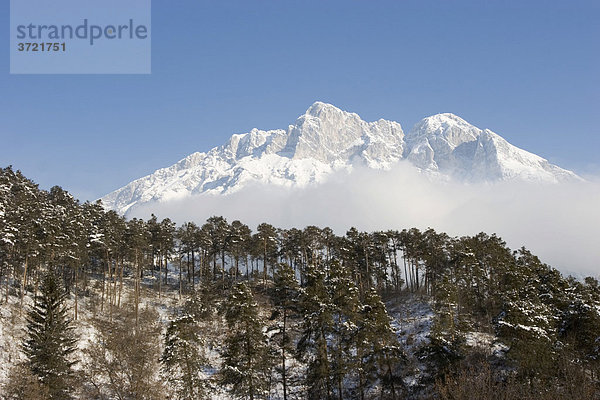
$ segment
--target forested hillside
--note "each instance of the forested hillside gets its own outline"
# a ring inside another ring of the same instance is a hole
[[[267,399],[600,399],[600,287],[597,279],[565,277],[524,248],[513,251],[497,235],[481,233],[474,236],[454,237],[432,230],[409,229],[367,232],[351,228],[343,235],[316,226],[282,229],[263,222],[253,230],[242,222],[216,216],[199,225],[191,221],[178,226],[169,219],[128,220],[98,203],[80,203],[57,185],[47,192],[10,167],[0,170],[0,391],[3,399],[205,399],[220,398]]]

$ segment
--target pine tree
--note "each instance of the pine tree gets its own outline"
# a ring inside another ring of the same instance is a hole
[[[208,240],[210,254],[213,260],[213,276],[216,280],[217,272],[217,259],[220,258],[221,262],[221,278],[223,282],[225,279],[225,254],[226,246],[230,233],[230,226],[225,218],[214,216],[208,219],[206,223],[202,227],[202,231],[205,233]]]
[[[67,316],[67,308],[65,304],[65,295],[60,286],[59,280],[53,271],[48,271],[44,277],[40,289],[40,294],[36,297],[34,306],[27,314],[27,337],[23,345],[23,350],[27,357],[32,373],[39,378],[42,383],[48,390],[52,399],[64,399],[71,398],[70,394],[73,389],[73,373],[72,366],[77,362],[70,359],[72,354],[75,350],[76,340],[70,320]]]
[[[186,222],[176,230],[176,237],[179,243],[180,260],[185,254],[187,269],[187,282],[191,284],[193,289],[195,285],[195,272],[196,268],[195,261],[196,257],[195,253],[199,246],[200,230],[196,224],[192,222]],[[182,278],[182,266],[180,261],[179,277],[180,297],[183,291]]]
[[[354,355],[357,344],[355,340],[357,328],[356,324],[357,320],[357,314],[360,304],[358,294],[358,290],[351,276],[351,271],[336,260],[330,262],[329,275],[327,281],[327,286],[331,294],[333,323],[332,328],[332,337],[330,343],[332,359],[331,366],[331,373],[337,388],[338,399],[342,400],[345,396],[344,391],[344,379],[354,367]]]
[[[277,240],[277,231],[275,227],[266,223],[262,223],[257,226],[256,240],[257,238],[256,244],[259,246],[260,250],[258,250],[262,256],[263,264],[263,283],[265,286],[268,275],[268,265],[274,266],[273,265],[277,258],[277,251],[278,247]]]
[[[237,220],[231,223],[231,230],[228,243],[231,256],[235,263],[234,276],[236,279],[241,272],[239,270],[239,265],[240,259],[246,258],[251,240],[251,231],[249,227]],[[246,259],[246,279],[248,279],[248,264]]]
[[[332,303],[331,296],[327,289],[324,271],[311,265],[307,270],[307,286],[303,294],[301,307],[304,318],[301,337],[297,345],[297,356],[307,364],[307,370],[305,378],[305,382],[308,392],[308,398],[324,398],[328,400],[332,399],[332,376],[330,362],[330,352],[327,339],[332,333],[334,321],[333,316],[334,305]]]
[[[160,228],[159,239],[159,298],[161,294],[163,279],[160,277],[164,268],[164,284],[168,285],[168,262],[174,251],[175,244],[174,241],[175,230],[176,224],[168,218],[161,220],[159,227]]]
[[[235,396],[246,397],[252,400],[259,397],[263,397],[269,390],[272,361],[267,342],[258,314],[258,305],[254,300],[250,288],[243,282],[233,288],[226,305],[225,316],[229,330],[229,334],[225,341],[225,348],[223,354],[223,364],[220,372],[222,385],[231,385],[231,391]]]
[[[170,322],[165,335],[165,345],[163,355],[161,359],[163,372],[167,379],[176,390],[179,399],[198,399],[206,397],[204,381],[200,373],[209,362],[201,351],[203,343],[199,326],[194,315],[199,313],[191,308],[196,308],[196,302],[192,301],[187,303],[181,316]]]
[[[141,289],[141,280],[143,272],[142,265],[145,251],[147,250],[149,242],[149,235],[147,229],[146,223],[140,219],[134,218],[127,223],[127,239],[132,253],[130,258],[135,262],[134,285],[134,306],[136,327],[139,321],[139,308]]]
[[[399,391],[403,383],[397,373],[398,368],[405,356],[390,325],[390,318],[383,302],[375,290],[371,289],[365,296],[361,310],[358,325],[357,350],[360,398],[365,399],[365,390],[379,379],[381,386],[381,399],[387,390],[389,397],[393,399],[399,398]]]
[[[298,311],[298,298],[300,293],[300,289],[293,270],[289,265],[281,263],[274,277],[274,301],[276,309],[281,316],[281,320],[279,332],[275,337],[279,339],[278,344],[280,351],[280,366],[278,369],[282,379],[283,393],[283,399],[287,400],[288,388],[288,368],[286,364],[288,356],[293,350],[293,343],[289,331],[289,324],[288,320],[290,316]]]

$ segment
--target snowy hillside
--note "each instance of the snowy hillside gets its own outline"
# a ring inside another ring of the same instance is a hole
[[[527,181],[556,182],[579,179],[575,174],[551,164],[547,160],[512,145],[491,130],[483,130],[471,125],[459,117],[448,113],[435,115],[424,119],[405,135],[399,123],[381,119],[375,122],[364,122],[357,114],[343,111],[330,104],[316,102],[287,129],[265,131],[254,129],[250,133],[232,135],[228,142],[205,153],[194,153],[170,167],[157,170],[152,174],[134,181],[102,198],[104,206],[124,214],[134,207],[153,201],[165,201],[202,193],[224,194],[233,193],[251,182],[288,187],[300,187],[325,181],[328,175],[337,170],[351,171],[353,166],[360,165],[375,169],[388,169],[402,160],[407,160],[428,176],[451,177],[467,181],[523,180]]]

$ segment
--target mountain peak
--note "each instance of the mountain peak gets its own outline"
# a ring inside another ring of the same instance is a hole
[[[448,113],[441,113],[435,114],[423,119],[428,120],[449,121],[451,121],[459,123],[466,123],[466,121],[457,115],[452,113],[446,112]]]
[[[225,194],[234,192],[251,182],[288,187],[299,187],[322,182],[334,171],[342,169],[351,170],[354,165],[362,165],[375,169],[389,169],[402,160],[406,160],[429,176],[446,176],[471,181],[493,181],[511,179],[551,182],[578,179],[572,172],[564,170],[533,154],[517,148],[490,131],[484,131],[451,113],[441,113],[423,119],[405,136],[399,123],[382,119],[367,123],[356,114],[342,110],[330,104],[317,101],[287,129],[264,131],[255,129],[248,133],[235,135],[224,145],[203,153],[195,153],[171,167],[159,170],[105,196],[102,200],[107,207],[125,213],[132,207],[155,201],[162,201],[202,193]]]
[[[305,113],[297,119],[295,125],[290,127],[288,140],[284,150],[281,154],[296,159],[313,159],[326,163],[345,163],[352,159],[362,158],[368,162],[380,162],[382,157],[387,163],[390,156],[396,161],[401,157],[403,146],[403,133],[400,124],[390,121],[381,120],[374,122],[367,122],[361,119],[358,114],[344,111],[328,103],[317,101]]]
[[[331,104],[319,101],[316,101],[306,110],[305,115],[309,115],[314,117],[318,117],[327,112],[345,112]]]
[[[482,131],[482,130],[472,125],[463,119],[452,113],[441,113],[423,119],[414,126],[407,136],[407,140],[413,144],[418,143],[426,142],[432,146],[435,151],[444,153],[453,149],[465,143],[477,141]]]
[[[426,132],[432,134],[441,134],[452,128],[469,131],[473,131],[473,128],[480,132],[481,130],[475,127],[457,115],[450,113],[440,113],[424,118],[415,125],[411,132]]]

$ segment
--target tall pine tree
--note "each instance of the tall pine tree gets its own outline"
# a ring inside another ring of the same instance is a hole
[[[197,323],[192,315],[187,313],[170,322],[165,335],[165,348],[161,359],[163,372],[166,378],[176,390],[179,399],[197,399],[206,398],[205,387],[204,381],[200,373],[203,367],[208,364],[208,361],[201,351],[203,343]]]
[[[207,345],[199,322],[208,320],[212,315],[211,303],[214,301],[208,297],[208,290],[203,290],[198,297],[194,291],[184,306],[181,314],[169,324],[165,334],[164,349],[161,359],[163,374],[177,393],[178,399],[198,399],[207,398],[207,382],[202,373],[204,369],[210,367],[208,359],[205,354],[204,349]]]
[[[42,282],[39,295],[35,298],[35,304],[27,316],[27,336],[23,344],[23,349],[28,359],[30,369],[48,389],[51,399],[67,399],[71,397],[74,376],[72,368],[75,363],[70,357],[76,348],[76,340],[70,320],[67,315],[68,310],[65,304],[66,295],[62,289],[58,278],[52,270],[45,274]]]
[[[381,389],[380,398],[396,399],[401,397],[404,384],[399,374],[399,369],[406,357],[390,324],[390,319],[385,306],[377,292],[372,288],[365,295],[359,318],[357,340],[357,354],[358,364],[356,368],[358,376],[360,400],[367,398],[368,392],[379,381]]]
[[[258,306],[254,299],[250,288],[244,283],[239,283],[232,291],[227,301],[225,315],[229,330],[229,334],[225,341],[225,349],[223,353],[224,361],[220,372],[222,384],[231,385],[231,391],[235,396],[247,398],[251,400],[265,397],[269,390],[272,361],[267,342],[258,313]]]
[[[300,294],[300,289],[293,270],[289,265],[281,263],[274,275],[274,300],[276,311],[281,316],[278,332],[275,336],[280,353],[279,358],[279,366],[277,369],[282,378],[283,399],[288,400],[288,367],[286,363],[289,356],[293,351],[293,341],[289,331],[289,320],[290,314],[297,314],[299,306],[298,302]]]
[[[297,345],[297,357],[308,365],[304,381],[307,391],[307,397],[313,399],[323,398],[328,400],[332,399],[332,373],[330,363],[330,351],[327,339],[332,333],[334,323],[333,316],[334,307],[325,279],[325,272],[321,269],[309,264],[307,271],[307,284],[301,299],[302,312],[304,316],[300,338]]]

